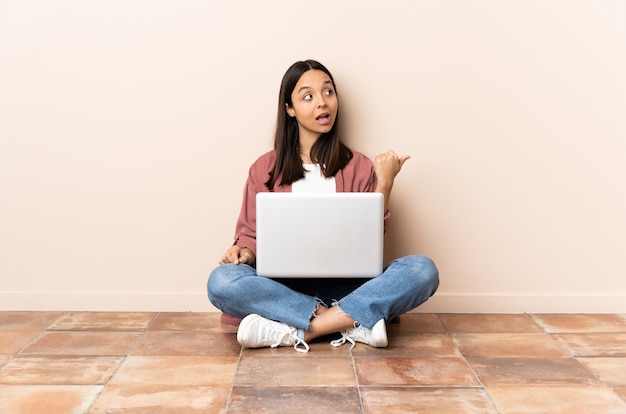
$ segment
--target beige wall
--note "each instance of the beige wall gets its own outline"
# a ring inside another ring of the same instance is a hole
[[[412,156],[397,180],[392,199],[393,223],[387,237],[387,258],[417,252],[433,256],[441,270],[441,290],[421,310],[447,312],[626,312],[626,76],[626,3],[622,1],[394,1],[390,2],[198,1],[0,1],[0,309],[173,310],[214,311],[205,296],[205,280],[231,239],[248,165],[270,147],[279,79],[294,60],[314,57],[329,66],[338,83],[346,142],[370,156],[389,148]]]

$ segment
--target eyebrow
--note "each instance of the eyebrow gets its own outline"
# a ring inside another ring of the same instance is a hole
[[[308,89],[312,89],[310,88],[312,87],[304,85],[306,86],[303,86],[298,89],[298,93],[303,92],[301,91]],[[332,80],[327,80],[322,84],[325,85],[333,85],[331,81]]]

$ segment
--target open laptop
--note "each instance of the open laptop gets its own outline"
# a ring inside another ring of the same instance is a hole
[[[269,193],[257,193],[256,204],[257,247],[256,256],[256,269],[258,275],[272,278],[289,277],[314,277],[318,278],[337,277],[376,277],[382,273],[384,228],[383,215],[383,195],[379,193]]]

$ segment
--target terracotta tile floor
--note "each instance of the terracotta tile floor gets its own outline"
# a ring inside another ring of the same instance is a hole
[[[514,413],[626,413],[626,315],[552,315],[408,314],[388,326],[389,348],[375,349],[362,344],[332,348],[327,341],[314,342],[308,355],[287,348],[242,350],[236,341],[236,327],[222,324],[217,313],[0,312],[0,413],[273,413]]]

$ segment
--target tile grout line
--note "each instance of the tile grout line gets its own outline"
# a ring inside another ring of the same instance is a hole
[[[243,357],[243,346],[241,346],[240,349],[236,366],[231,382],[231,384],[228,395],[226,403],[226,405],[224,413],[228,413],[229,410],[231,405],[231,401],[234,390],[236,377],[239,370],[240,364]]]
[[[357,374],[356,363],[353,352],[353,348],[349,350],[349,352],[350,358],[352,363],[353,373],[354,374],[357,394],[359,401],[359,405],[361,409],[361,414],[365,414],[364,404],[363,397],[361,391],[361,386],[359,380],[359,378]]]
[[[102,385],[102,389],[96,395],[86,412],[87,413],[91,412],[91,411],[102,394],[107,388],[115,376],[117,374],[128,357],[134,350],[141,341],[158,316],[159,316],[160,312],[155,312],[152,318],[148,324],[142,329],[141,333],[134,344],[131,348],[126,354],[121,356],[122,357],[120,362],[106,383]],[[117,330],[112,332],[118,332]]]
[[[564,334],[561,332],[556,332],[550,333],[546,332],[561,348],[565,350],[570,357],[580,366],[594,378],[603,386],[608,389],[616,395],[621,398],[617,393],[614,388],[603,380],[585,364],[580,361],[574,350],[567,347],[568,346],[563,345],[556,340],[555,337],[557,335]],[[607,357],[601,356],[589,356],[586,358],[597,358],[601,359]],[[584,355],[580,357],[585,358]]]
[[[50,328],[63,316],[69,312],[63,310],[58,317],[46,327],[41,330],[38,335],[37,335],[13,354],[9,360],[13,360],[17,356],[21,354],[24,350],[38,341],[42,336],[48,332],[54,332]]]
[[[527,317],[530,321],[532,321],[535,326],[539,329],[540,329],[542,333],[548,333],[544,327],[538,322],[534,315],[536,314],[527,313],[523,313],[523,315]]]
[[[441,325],[444,329],[446,334],[463,360],[464,362],[476,379],[481,389],[485,395],[496,411],[497,413],[501,414],[500,410],[492,396],[488,391],[481,379],[467,359],[467,356],[459,348],[457,342],[454,340],[453,333],[448,330],[440,319],[438,314],[435,314]]]
[[[574,350],[564,344],[561,344],[555,337],[560,335],[575,334],[579,335],[592,334],[609,334],[616,333],[612,331],[592,332],[558,332],[560,331],[549,332],[542,326],[537,321],[534,316],[534,314],[527,314],[530,318],[542,331],[553,339],[561,349],[562,349],[580,366],[602,385],[619,398],[623,399],[617,392],[614,387],[608,384],[597,375],[586,365],[579,360],[580,357],[584,358],[586,356],[577,356]],[[607,358],[603,356],[589,356],[586,358]]]
[[[38,341],[46,332],[48,332],[49,328],[55,323],[63,316],[68,312],[64,311],[61,311],[57,318],[44,328],[40,330],[38,334],[25,344],[16,351],[11,354],[7,360],[0,364],[0,368],[7,366],[11,362],[15,362],[16,358],[20,357],[22,352],[27,348]]]

